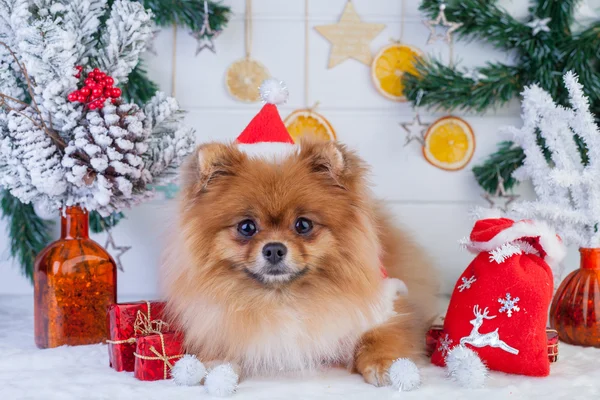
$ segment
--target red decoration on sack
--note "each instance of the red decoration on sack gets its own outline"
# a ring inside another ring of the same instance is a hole
[[[169,379],[171,371],[175,362],[184,356],[183,347],[183,341],[181,335],[174,333],[159,333],[138,338],[134,355],[135,357],[134,376],[138,379],[145,381],[151,381],[165,379]]]
[[[107,340],[110,366],[118,371],[134,371],[134,361],[135,344],[138,337],[159,332],[167,332],[169,327],[167,323],[163,321],[164,302],[139,301],[139,302],[112,304],[108,310],[109,340]]]
[[[548,343],[546,332],[547,315],[553,291],[552,272],[548,264],[554,264],[560,261],[565,252],[564,246],[554,232],[545,225],[531,221],[514,221],[502,218],[477,221],[466,247],[478,254],[456,282],[444,323],[444,329],[432,356],[432,363],[444,367],[446,354],[459,344],[474,350],[489,369],[510,373],[534,376],[545,376],[549,374]]]
[[[84,81],[84,85],[81,89],[71,92],[68,96],[68,101],[73,102],[85,103],[90,110],[101,109],[104,105],[107,99],[110,97],[113,104],[118,101],[122,93],[121,89],[113,87],[114,83],[114,79],[98,69],[97,67],[89,73]],[[84,67],[76,66],[78,72],[75,76],[76,78],[80,78]]]

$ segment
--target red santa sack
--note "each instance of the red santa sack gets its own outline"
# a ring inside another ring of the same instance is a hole
[[[478,254],[456,282],[444,323],[444,331],[432,356],[432,363],[444,367],[446,355],[456,346],[462,345],[475,351],[489,369],[509,373],[536,376],[548,376],[550,364],[547,353],[546,325],[549,306],[553,295],[553,278],[551,268],[562,260],[566,251],[559,237],[546,224],[530,221],[515,221],[504,218],[477,221],[468,240],[464,243],[469,250]]]

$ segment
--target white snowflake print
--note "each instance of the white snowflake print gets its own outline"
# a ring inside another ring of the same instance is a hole
[[[442,355],[442,357],[446,357],[446,356],[451,349],[451,348],[453,341],[454,340],[450,339],[448,334],[447,334],[439,340],[439,344],[438,351],[440,351]]]
[[[462,279],[462,284],[458,286],[458,288],[459,292],[463,292],[463,290],[471,288],[471,286],[476,280],[475,276],[471,276],[471,277],[467,279],[464,277],[460,278]]]
[[[511,294],[507,293],[505,298],[500,298],[499,297],[498,302],[502,304],[502,306],[499,311],[500,313],[505,312],[506,312],[508,317],[512,316],[513,311],[517,312],[521,310],[517,304],[517,302],[520,300],[519,297],[511,298]]]

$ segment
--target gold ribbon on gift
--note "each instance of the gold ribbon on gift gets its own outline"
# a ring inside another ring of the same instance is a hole
[[[184,356],[184,354],[173,355],[171,356],[167,356],[165,346],[163,334],[159,332],[158,334],[160,338],[161,343],[161,347],[162,353],[157,351],[154,346],[150,346],[149,350],[156,355],[154,356],[149,356],[141,355],[135,352],[134,351],[134,356],[141,359],[146,360],[159,360],[163,361],[163,379],[167,379],[168,375],[168,371],[173,368],[173,364],[171,362],[172,359],[180,358]]]
[[[169,327],[168,323],[160,319],[152,320],[151,313],[151,305],[150,301],[145,300],[147,307],[147,313],[145,314],[140,310],[138,310],[134,324],[134,331],[135,335],[145,335],[164,333]],[[136,342],[136,338],[135,336],[128,339],[120,340],[106,340],[106,343],[113,344],[132,344]]]

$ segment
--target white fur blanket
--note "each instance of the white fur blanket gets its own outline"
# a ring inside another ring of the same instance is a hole
[[[201,387],[178,387],[171,381],[144,382],[136,380],[131,373],[119,373],[109,368],[106,345],[96,345],[39,350],[34,346],[33,331],[32,298],[27,296],[13,297],[0,295],[0,399],[19,400],[23,399],[66,400],[96,399],[109,400],[165,400],[210,398]],[[462,389],[446,379],[444,369],[429,365],[422,369],[422,387],[413,392],[399,393],[390,388],[375,388],[364,383],[360,376],[351,374],[343,370],[331,370],[309,377],[267,379],[251,379],[242,382],[232,400],[286,399],[378,399],[474,399],[478,400],[507,399],[600,399],[600,349],[573,347],[561,343],[559,361],[553,365],[550,378],[531,378],[491,372],[486,388],[477,390]]]

